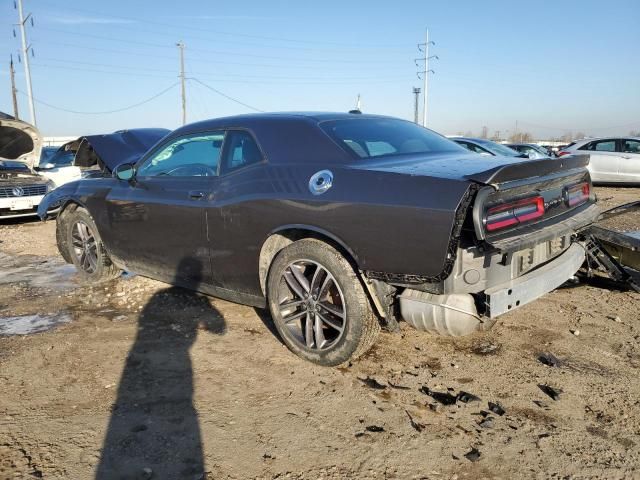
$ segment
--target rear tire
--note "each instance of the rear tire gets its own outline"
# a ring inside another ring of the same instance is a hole
[[[99,283],[115,279],[121,275],[121,271],[111,261],[105,249],[94,221],[86,209],[79,207],[65,216],[63,224],[66,230],[64,237],[66,245],[67,254],[83,279],[91,283]]]
[[[335,249],[326,243],[316,239],[302,239],[291,244],[279,252],[270,266],[267,282],[268,303],[274,323],[284,342],[291,351],[302,358],[323,366],[334,366],[359,357],[372,347],[380,330],[380,326],[359,278],[349,262]]]

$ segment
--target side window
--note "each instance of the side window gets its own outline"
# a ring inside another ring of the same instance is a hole
[[[640,140],[636,140],[626,139],[622,141],[622,151],[625,153],[629,153],[640,154]]]
[[[488,154],[493,155],[487,150],[483,148],[478,145],[471,143],[466,143],[465,146],[470,150],[476,153],[483,154]]]
[[[584,146],[581,150],[597,151],[608,152],[616,152],[616,140],[601,140],[599,141],[595,141],[588,144]]]
[[[180,177],[203,176],[216,176],[224,137],[224,132],[212,132],[188,135],[174,140],[162,147],[139,168],[138,175],[143,177],[154,176],[169,176]]]
[[[474,151],[469,143],[462,141],[456,141],[456,143],[457,143],[467,149],[467,150]]]
[[[225,149],[223,165],[224,171],[227,172],[235,169],[262,161],[263,157],[261,152],[254,139],[248,132],[237,130],[232,130],[227,133],[225,144]]]

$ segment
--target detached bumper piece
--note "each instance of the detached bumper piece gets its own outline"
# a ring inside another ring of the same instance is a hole
[[[580,244],[573,244],[566,252],[547,264],[527,274],[500,285],[488,289],[484,292],[487,311],[486,315],[492,319],[496,317],[533,301],[561,285],[573,276],[579,270],[585,259],[585,250]]]
[[[631,268],[640,274],[640,231],[635,234],[620,233],[594,226],[589,229],[587,234],[583,235],[583,241],[587,255],[587,276],[592,277],[594,268],[603,271],[616,282],[627,286],[640,293],[640,285],[630,273]]]

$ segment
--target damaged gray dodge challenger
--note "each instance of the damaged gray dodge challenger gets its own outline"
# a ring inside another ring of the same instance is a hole
[[[57,239],[60,252],[89,281],[113,279],[126,270],[239,303],[269,308],[280,337],[296,355],[321,365],[336,365],[363,354],[372,346],[381,327],[395,330],[400,319],[419,329],[446,335],[462,335],[489,328],[498,316],[534,300],[570,279],[586,258],[576,234],[598,216],[585,156],[537,160],[480,156],[431,131],[404,120],[380,116],[331,113],[249,114],[205,121],[181,127],[162,139],[134,164],[119,164],[112,178],[85,179],[65,185],[48,194],[39,206],[40,217],[57,208]]]

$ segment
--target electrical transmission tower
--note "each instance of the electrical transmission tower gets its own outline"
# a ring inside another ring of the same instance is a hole
[[[419,125],[419,99],[420,93],[421,91],[419,87],[413,87],[414,101],[414,122]]]
[[[417,73],[418,78],[424,81],[423,94],[423,126],[427,127],[428,94],[428,79],[429,73],[435,74],[435,71],[429,68],[429,61],[433,59],[439,59],[438,55],[429,55],[429,47],[436,44],[434,42],[429,40],[429,31],[427,27],[426,34],[425,43],[418,44],[418,50],[423,53],[423,56],[415,59],[415,63],[418,68],[423,67],[423,70],[419,70]]]
[[[26,29],[25,28],[27,21],[31,20],[31,24],[33,27],[33,15],[30,13],[25,17],[23,13],[22,0],[17,0],[17,3],[14,3],[15,8],[18,10],[19,22],[17,25],[20,29],[21,33],[21,39],[22,61],[24,66],[27,88],[27,93],[31,120],[31,124],[36,125],[36,117],[32,89],[29,60],[29,50],[33,56],[33,50],[30,44],[27,43]]]
[[[184,52],[185,44],[181,41],[176,44],[180,51],[180,75],[179,75],[181,82],[181,91],[182,113],[182,124],[185,125],[186,123],[186,94],[185,81],[184,58]]]

